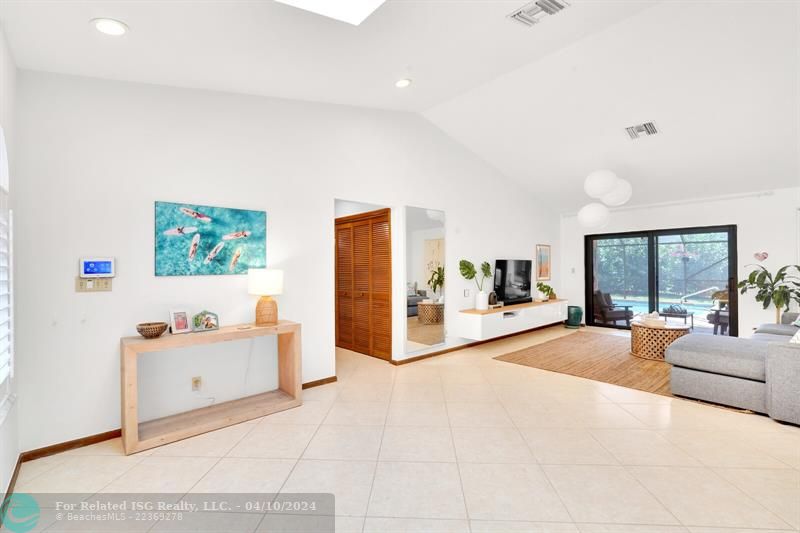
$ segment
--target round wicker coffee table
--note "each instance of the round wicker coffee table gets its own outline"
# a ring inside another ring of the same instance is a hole
[[[443,323],[444,317],[444,303],[426,303],[420,302],[418,305],[418,319],[421,324],[439,324]]]
[[[657,360],[663,361],[665,357],[665,349],[674,341],[690,332],[690,326],[686,325],[671,325],[664,327],[654,327],[646,325],[642,323],[631,322],[631,354],[644,359]]]

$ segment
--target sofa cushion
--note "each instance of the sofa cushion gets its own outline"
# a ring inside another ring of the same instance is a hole
[[[762,333],[774,335],[784,335],[790,337],[798,332],[799,328],[790,324],[779,324],[769,323],[760,325],[756,330],[756,333]]]
[[[796,326],[800,327],[800,313],[796,312],[784,312],[781,319],[781,323],[786,324],[793,324]]]
[[[793,337],[791,337],[784,335],[780,335],[764,333],[754,333],[750,338],[750,339],[761,342],[773,342],[786,343],[790,342]]]
[[[425,299],[424,297],[420,296],[408,296],[407,299],[407,306],[412,307],[416,307],[418,303]]]
[[[691,334],[678,339],[668,347],[665,353],[665,360],[675,366],[729,376],[765,382],[765,361],[768,343],[733,337]]]

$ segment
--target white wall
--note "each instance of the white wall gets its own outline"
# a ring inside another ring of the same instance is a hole
[[[686,202],[676,204],[612,210],[610,225],[600,230],[585,231],[578,223],[574,215],[563,216],[561,220],[561,276],[563,288],[559,294],[568,298],[571,304],[584,306],[584,235],[632,231],[737,224],[738,262],[738,278],[743,279],[753,268],[746,266],[756,263],[752,254],[764,250],[769,253],[769,259],[762,264],[772,271],[786,264],[797,264],[800,252],[800,232],[798,214],[800,207],[800,187],[761,192],[751,195]],[[752,292],[739,297],[739,337],[750,337],[753,327],[765,322],[775,322],[774,308],[765,311],[755,300]]]
[[[14,110],[16,91],[16,76],[17,70],[11,52],[5,39],[4,34],[0,28],[0,126],[3,130],[9,160],[10,176],[15,177],[16,154],[15,133],[16,135]],[[5,493],[12,476],[19,453],[18,418],[18,403],[13,403],[8,406],[8,411],[2,414],[2,419],[0,423],[0,489]],[[9,198],[5,192],[0,191],[0,203],[5,207],[9,203]],[[11,383],[12,394],[17,391],[17,380],[16,375]]]
[[[15,186],[17,221],[18,289],[18,357],[22,448],[31,449],[119,427],[119,336],[135,334],[136,322],[164,319],[170,307],[206,308],[219,313],[223,326],[252,320],[255,298],[247,295],[245,277],[153,277],[153,201],[162,200],[266,210],[268,214],[267,262],[286,271],[285,292],[278,300],[282,317],[303,323],[303,380],[307,382],[334,375],[334,198],[356,199],[393,208],[393,252],[404,249],[402,205],[423,205],[447,212],[447,313],[451,320],[461,308],[473,306],[461,293],[471,285],[458,277],[458,258],[480,261],[504,257],[533,257],[535,243],[556,241],[559,217],[532,203],[523,191],[417,115],[107,81],[23,71],[19,73],[17,181]],[[116,256],[119,270],[112,293],[76,294],[73,289],[78,257],[89,254]],[[405,320],[403,268],[396,268],[394,276],[396,358],[402,355],[404,341],[399,324]],[[160,390],[172,405],[201,401],[185,381]],[[219,365],[247,365],[250,344],[220,347]],[[502,187],[505,200],[499,217],[491,199],[491,187]],[[182,381],[197,371],[210,372],[187,356]]]
[[[334,201],[334,216],[337,218],[373,211],[386,208],[386,206],[382,206],[361,202],[348,200],[336,199]]]

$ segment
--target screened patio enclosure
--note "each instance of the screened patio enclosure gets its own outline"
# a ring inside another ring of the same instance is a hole
[[[637,315],[657,310],[669,324],[686,324],[692,327],[694,332],[722,335],[737,335],[735,251],[736,229],[734,225],[708,228],[691,228],[619,234],[586,236],[587,282],[587,324],[626,328]]]

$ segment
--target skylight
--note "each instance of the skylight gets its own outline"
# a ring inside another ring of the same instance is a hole
[[[385,0],[275,0],[278,2],[357,26],[359,25],[385,2]]]

